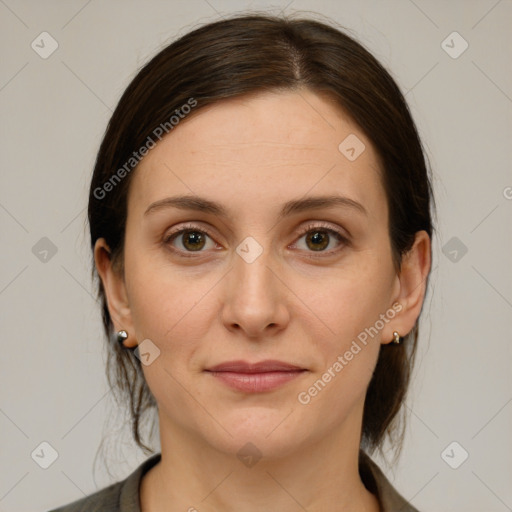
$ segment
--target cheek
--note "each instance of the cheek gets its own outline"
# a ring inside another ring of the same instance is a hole
[[[338,349],[372,326],[388,308],[392,279],[391,265],[380,263],[377,257],[370,254],[355,256],[359,261],[352,265],[347,263],[346,267],[332,272],[324,279],[318,280],[306,279],[302,281],[298,287],[298,294],[315,314],[318,323],[324,325],[324,331],[328,334],[327,338],[339,340],[335,347]],[[319,341],[327,339],[323,336]]]
[[[189,272],[179,270],[167,264],[160,254],[157,258],[149,252],[145,253],[141,251],[126,258],[126,272],[131,314],[137,340],[149,338],[160,347],[172,348],[174,356],[179,351],[191,350],[203,335],[208,327],[212,314],[209,294],[219,278],[216,274],[197,276]]]
[[[389,280],[378,271],[378,265],[368,265],[365,272],[359,271],[330,280],[329,285],[323,288],[313,287],[304,288],[303,292],[309,291],[307,303],[316,314],[306,328],[311,330],[319,357],[315,370],[299,391],[296,398],[300,410],[314,422],[313,418],[322,418],[320,429],[328,429],[340,424],[356,407],[362,406],[365,394],[376,364],[380,348],[380,330],[375,327],[386,307],[387,288]]]

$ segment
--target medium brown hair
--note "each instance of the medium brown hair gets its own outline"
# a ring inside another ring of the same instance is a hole
[[[133,152],[144,146],[157,127],[167,122],[193,99],[197,104],[194,111],[227,98],[266,91],[307,89],[332,99],[333,106],[350,115],[374,146],[380,161],[381,180],[386,194],[389,213],[389,234],[395,268],[400,271],[402,256],[412,248],[416,232],[424,230],[432,237],[431,206],[433,195],[425,157],[416,127],[402,93],[386,69],[359,43],[339,29],[315,20],[272,15],[244,14],[207,24],[186,34],[162,50],[141,68],[122,96],[111,118],[98,153],[90,188],[88,214],[92,250],[97,239],[104,237],[111,251],[112,262],[122,274],[124,237],[127,214],[127,196],[136,163],[132,158]],[[375,370],[367,390],[363,416],[362,445],[368,452],[382,446],[386,433],[398,448],[403,435],[403,428],[397,437],[398,413],[405,399],[418,339],[418,322],[400,345],[389,344],[381,347]],[[101,301],[104,328],[108,339],[107,377],[110,385],[119,395],[119,401],[129,401],[134,440],[143,450],[150,451],[141,438],[140,425],[145,413],[157,404],[144,379],[139,359],[114,341],[112,324],[102,283],[98,278],[98,295]],[[117,173],[118,180],[112,181],[113,175],[122,167],[126,172]],[[98,277],[93,256],[93,278]],[[105,184],[110,180],[111,185],[106,193]]]

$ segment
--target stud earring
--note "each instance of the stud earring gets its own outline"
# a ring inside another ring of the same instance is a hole
[[[127,331],[123,330],[121,330],[117,332],[117,342],[124,348],[128,348],[124,346],[124,341],[128,338],[128,334]]]
[[[396,331],[394,331],[393,334],[394,337],[393,342],[395,344],[400,344],[400,337],[398,332]]]

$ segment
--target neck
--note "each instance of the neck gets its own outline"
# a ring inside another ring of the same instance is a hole
[[[330,512],[346,510],[357,510],[363,512],[379,512],[379,506],[376,497],[365,488],[358,471],[360,424],[347,421],[342,428],[314,442],[304,442],[302,446],[286,456],[248,460],[243,464],[235,454],[221,452],[207,444],[190,432],[181,429],[160,415],[162,458],[144,477],[141,484],[141,502],[142,512],[184,511],[193,512],[252,512],[264,510],[279,510],[283,512],[295,512],[299,510]]]

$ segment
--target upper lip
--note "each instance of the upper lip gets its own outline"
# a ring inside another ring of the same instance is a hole
[[[225,372],[248,373],[259,373],[283,371],[296,371],[303,370],[303,368],[284,362],[276,360],[266,360],[254,363],[250,363],[242,360],[237,360],[235,361],[229,361],[207,368],[207,371]]]

